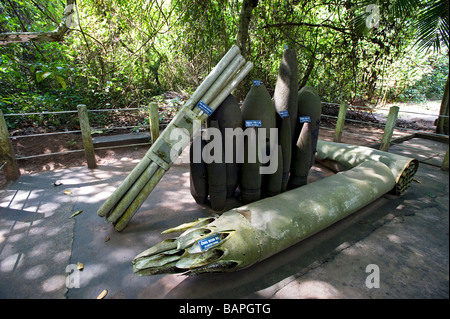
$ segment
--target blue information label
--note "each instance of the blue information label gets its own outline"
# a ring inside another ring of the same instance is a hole
[[[261,120],[246,120],[245,123],[245,127],[261,127],[262,125]]]
[[[215,235],[198,241],[198,243],[202,251],[205,251],[217,245],[221,242],[220,236],[219,235]]]
[[[197,104],[197,107],[209,116],[214,112],[214,110],[210,108],[207,104],[200,100]]]
[[[282,110],[284,111],[280,111],[280,117],[284,118],[285,117],[289,117],[289,112],[286,110]]]
[[[310,116],[301,116],[300,118],[299,116],[300,123],[304,123],[306,122],[310,123],[311,121]]]
[[[254,87],[255,86],[261,86],[261,81],[259,80],[253,80]]]

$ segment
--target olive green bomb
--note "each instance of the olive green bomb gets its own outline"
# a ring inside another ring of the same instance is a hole
[[[237,100],[231,93],[221,104],[208,119],[208,127],[211,121],[217,121],[222,137],[222,150],[225,156],[226,180],[227,198],[232,197],[234,194],[239,184],[239,166],[237,162],[236,145],[235,137],[231,142],[226,139],[226,128],[231,129],[242,128],[242,114]],[[226,152],[230,152],[230,154],[224,153]],[[227,145],[228,142],[231,145]]]
[[[207,157],[211,156],[212,160],[204,159],[207,163],[206,167],[207,169],[208,190],[210,198],[211,208],[216,211],[220,211],[225,208],[227,191],[226,184],[226,168],[225,164],[223,151],[216,148],[212,148],[205,154]],[[219,129],[218,121],[213,120],[209,122],[209,127]],[[214,143],[214,139],[218,136],[211,136],[209,143]],[[218,150],[221,154],[215,154]]]
[[[321,99],[314,87],[306,86],[299,90],[298,95],[298,121],[296,121],[296,136],[298,137],[303,126],[302,120],[301,118],[309,116],[310,120],[311,140],[312,149],[311,160],[311,165],[313,164],[314,158],[316,151],[319,132],[320,121],[322,109]]]
[[[207,200],[208,196],[207,168],[207,166],[203,159],[202,154],[204,148],[206,144],[206,142],[201,135],[197,135],[193,140],[190,146],[189,152],[190,162],[190,192],[196,203],[201,204],[205,204]]]
[[[270,145],[270,128],[276,128],[276,118],[275,111],[271,97],[265,86],[258,81],[254,81],[254,85],[252,86],[247,94],[242,106],[242,116],[244,133],[244,159],[242,165],[241,177],[240,181],[241,199],[243,203],[249,203],[260,199],[261,195],[262,177],[260,173],[261,164],[259,152],[266,152],[268,145]],[[263,145],[259,145],[258,130],[260,128],[266,129],[266,138]]]
[[[282,151],[283,167],[281,192],[287,189],[291,164],[292,152],[292,146],[295,142],[294,140],[296,123],[298,108],[298,65],[296,51],[292,49],[285,49],[278,72],[278,75],[273,98],[275,109],[278,115],[277,118],[277,126],[279,129],[279,139]]]
[[[304,86],[298,93],[298,110],[295,131],[295,145],[293,145],[290,173],[289,187],[290,189],[301,186],[306,184],[309,171],[314,162],[319,131],[320,119],[322,107],[320,98],[315,89],[310,86]]]

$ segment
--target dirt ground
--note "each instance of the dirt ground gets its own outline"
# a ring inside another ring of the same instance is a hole
[[[22,159],[22,157],[68,151],[82,150],[83,146],[80,132],[70,134],[63,134],[40,136],[30,136],[18,138],[11,137],[21,174],[31,174],[46,171],[50,171],[87,165],[83,150],[76,152],[60,155],[45,156],[27,159]],[[349,109],[347,113],[347,120],[341,142],[350,144],[368,146],[379,143],[383,134],[383,125],[386,117],[380,112],[376,114]],[[104,165],[118,160],[139,159],[143,157],[149,146],[145,145],[100,150],[96,150],[97,165]],[[405,129],[395,130],[393,138],[404,136],[412,133],[413,129],[432,133],[436,129],[433,119],[425,116],[415,115],[409,116],[400,116],[396,125]],[[335,118],[322,117],[319,138],[325,140],[333,140],[335,123]],[[438,103],[424,105],[422,108],[402,105],[400,110],[414,110],[418,112],[425,110],[434,114],[438,114]],[[338,107],[323,107],[323,114],[337,117]],[[6,184],[3,172],[0,170],[0,189]],[[117,130],[108,134],[130,133],[130,130]],[[356,120],[365,122],[361,123],[352,122]]]

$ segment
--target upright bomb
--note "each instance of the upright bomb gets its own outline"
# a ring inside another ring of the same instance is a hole
[[[292,150],[292,144],[294,143],[295,131],[297,116],[298,102],[297,104],[298,94],[298,64],[295,50],[290,49],[286,49],[283,54],[282,60],[279,68],[277,80],[273,98],[275,109],[279,116],[278,119],[279,137],[281,146],[283,163],[280,163],[283,172],[282,177],[281,191],[285,191],[288,183],[291,164]]]
[[[320,118],[321,118],[322,106],[320,97],[317,92],[312,86],[306,86],[299,90],[298,95],[298,118],[296,128],[296,136],[299,136],[302,126],[302,122],[301,118],[308,117],[310,118],[311,142],[312,149],[311,160],[311,165],[313,164],[316,151],[317,143],[319,134]]]
[[[240,184],[242,199],[242,203],[249,203],[261,199],[261,185],[262,181],[261,172],[261,158],[266,155],[267,149],[271,143],[270,128],[276,128],[276,123],[275,112],[272,100],[265,86],[261,83],[257,83],[252,86],[245,99],[242,108],[242,116],[245,133],[244,138],[244,161],[242,165],[241,180]],[[262,136],[258,136],[259,129],[265,129],[266,137],[262,142]]]
[[[309,171],[314,162],[314,159],[319,132],[320,119],[321,113],[321,103],[320,98],[315,89],[309,86],[304,86],[298,93],[298,116],[296,126],[296,143],[293,147],[292,154],[292,160],[290,172],[289,188],[293,188],[305,185],[306,184]]]
[[[310,122],[304,122],[297,141],[294,155],[296,159],[301,159],[294,162],[294,165],[292,166],[291,175],[289,181],[289,188],[294,188],[302,186],[307,184],[307,179],[308,175],[311,165],[308,160],[311,156],[312,152]]]
[[[206,166],[207,170],[208,190],[212,209],[216,211],[220,211],[225,208],[227,191],[226,182],[226,168],[224,158],[223,150],[217,146],[212,148],[208,148],[205,156],[210,157],[211,155],[211,160],[205,157]],[[209,122],[210,127],[219,130],[219,125],[217,121],[213,120]],[[215,145],[222,145],[222,141],[217,142],[212,140],[218,138],[217,134],[216,136],[211,136],[209,143],[215,143]]]
[[[216,120],[219,126],[220,131],[222,135],[222,150],[224,153],[226,172],[226,178],[227,198],[233,196],[239,183],[239,166],[237,162],[236,145],[236,140],[234,137],[231,141],[226,138],[226,129],[230,129],[234,130],[237,128],[242,128],[242,114],[237,100],[234,96],[230,94],[208,119],[208,127],[211,120]]]
[[[205,204],[207,200],[208,196],[207,166],[203,159],[202,153],[206,143],[201,134],[194,137],[193,141],[190,146],[189,154],[190,158],[190,192],[197,204]]]

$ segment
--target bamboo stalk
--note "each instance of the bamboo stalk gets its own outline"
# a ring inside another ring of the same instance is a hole
[[[153,176],[159,167],[156,163],[152,162],[148,167],[127,192],[116,205],[112,211],[107,217],[107,221],[112,222],[112,223],[116,222],[133,201],[136,197],[139,192],[144,188],[147,183]]]
[[[118,220],[115,225],[115,229],[118,231],[122,231],[127,225],[131,219],[144,202],[148,197],[157,184],[164,175],[166,171],[163,168],[159,167],[155,173],[145,186],[139,193],[131,204],[124,213]]]
[[[98,210],[97,213],[100,217],[106,216],[111,210],[114,206],[123,196],[129,189],[139,177],[147,168],[151,164],[151,160],[148,157],[144,156],[141,160],[124,180],[108,198],[102,205]]]
[[[184,105],[190,109],[193,108],[214,82],[226,68],[234,58],[240,51],[239,46],[233,45],[230,49],[208,75],[192,95],[190,99]]]
[[[230,64],[228,67],[220,76],[216,81],[209,89],[201,99],[204,103],[209,104],[213,99],[226,85],[233,77],[236,73],[239,68],[245,63],[245,59],[239,54]],[[199,115],[202,115],[204,112],[197,108],[193,112]]]

